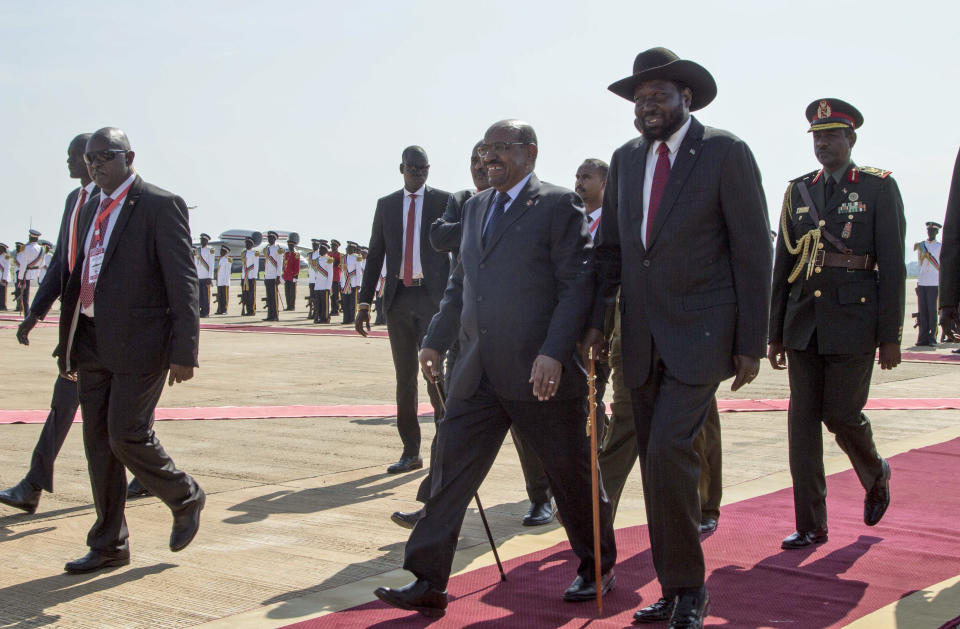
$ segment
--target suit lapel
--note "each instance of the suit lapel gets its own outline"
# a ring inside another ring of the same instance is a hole
[[[421,266],[424,259],[423,252],[433,253],[433,250],[430,244],[429,235],[430,226],[434,219],[439,217],[442,212],[434,217],[433,208],[433,204],[437,196],[432,188],[426,187],[425,186],[423,204],[421,215],[420,235]]]
[[[700,154],[701,150],[704,127],[693,117],[690,126],[679,148],[659,207],[655,216],[647,249],[651,248],[671,211],[674,207],[678,197]]]
[[[395,194],[395,201],[389,203],[386,213],[385,240],[389,240],[393,242],[386,245],[386,251],[397,251],[397,269],[401,270],[403,254],[402,252],[404,236],[403,223],[403,216],[407,209],[408,200],[405,195],[402,189]],[[389,205],[400,209],[389,210]]]
[[[630,165],[623,171],[630,173],[640,173],[630,178],[630,194],[628,198],[636,201],[631,202],[629,208],[630,223],[635,232],[635,241],[643,248],[643,207],[646,161],[649,148],[649,142],[641,137],[640,142],[630,155]]]
[[[122,237],[123,232],[133,214],[142,192],[143,182],[139,175],[138,175],[133,182],[125,199],[124,204],[115,224],[109,240],[102,265],[106,268]]]
[[[508,209],[496,226],[494,231],[487,239],[483,252],[485,257],[496,245],[505,232],[525,214],[530,208],[538,203],[540,183],[535,174],[531,174],[530,178],[515,199],[511,203]],[[490,212],[489,207],[485,214]]]

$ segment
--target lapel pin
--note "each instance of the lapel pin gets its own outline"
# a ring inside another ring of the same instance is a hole
[[[694,148],[691,148],[689,151],[689,152],[691,155],[695,155],[696,151]]]

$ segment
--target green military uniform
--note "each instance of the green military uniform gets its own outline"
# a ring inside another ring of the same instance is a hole
[[[790,466],[793,483],[797,532],[804,533],[819,531],[816,541],[826,541],[826,486],[823,467],[821,421],[826,425],[849,458],[868,496],[877,483],[885,486],[890,470],[875,448],[869,419],[861,412],[867,400],[876,351],[879,343],[900,343],[904,313],[905,266],[904,261],[905,218],[899,189],[888,171],[867,167],[858,168],[852,161],[840,172],[814,171],[792,181],[785,194],[776,251],[769,332],[770,342],[785,345],[791,390],[788,423]],[[819,113],[808,112],[812,130],[837,128],[838,123],[855,129],[863,119],[856,110],[839,100],[819,100]],[[849,106],[851,116],[831,116],[831,109],[845,111]]]

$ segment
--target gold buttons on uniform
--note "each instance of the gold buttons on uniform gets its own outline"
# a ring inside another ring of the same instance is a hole
[[[814,296],[819,298],[822,294],[820,290],[815,290],[814,292]]]
[[[814,268],[814,272],[816,273],[820,273],[822,272],[822,268],[818,266]]]
[[[819,222],[819,226],[824,226],[826,224],[825,221],[826,220],[821,219]]]
[[[853,214],[848,214],[848,220],[853,220],[854,217]]]
[[[817,247],[818,249],[822,249],[824,248],[824,244],[821,242],[822,243],[818,243]]]
[[[860,299],[861,303],[865,303],[866,302],[866,298],[865,297],[861,297]]]

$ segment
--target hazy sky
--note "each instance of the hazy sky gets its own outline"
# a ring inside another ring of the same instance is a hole
[[[196,209],[190,218],[194,234],[237,228],[297,230],[303,236],[367,241],[376,199],[402,187],[398,166],[402,148],[413,143],[426,147],[432,166],[428,185],[451,191],[469,187],[468,152],[490,123],[506,117],[521,117],[534,125],[540,139],[539,177],[572,188],[576,167],[588,156],[608,160],[614,149],[635,135],[631,104],[607,91],[605,86],[629,74],[636,53],[661,44],[709,69],[720,87],[716,101],[696,115],[703,123],[731,130],[751,145],[761,168],[772,222],[777,222],[786,181],[817,167],[802,111],[811,100],[830,95],[853,102],[866,117],[853,156],[858,163],[892,170],[905,199],[909,243],[923,238],[925,220],[942,220],[960,133],[953,114],[960,96],[957,68],[960,2],[851,2],[663,2],[373,1],[335,2],[19,2],[0,0],[0,113],[7,145],[0,152],[0,184],[8,192],[0,207],[0,241],[24,240],[30,222],[54,239],[66,195],[75,185],[65,171],[66,146],[75,134],[110,125],[125,129],[136,152],[135,167],[146,180],[182,195]]]

